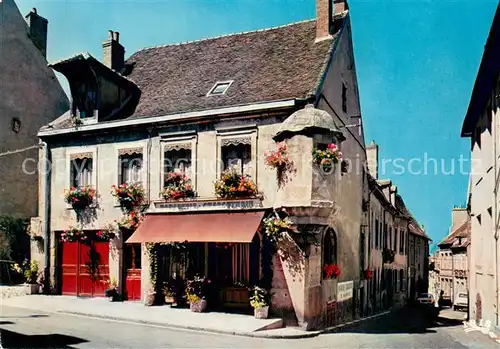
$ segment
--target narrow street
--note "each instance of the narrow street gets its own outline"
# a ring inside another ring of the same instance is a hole
[[[1,307],[0,328],[3,348],[255,348],[259,347],[274,348],[426,348],[498,348],[496,344],[480,333],[474,332],[465,334],[462,324],[463,313],[444,310],[436,323],[429,327],[416,310],[407,310],[379,319],[342,333],[325,334],[314,338],[289,340],[281,339],[266,339],[215,334],[173,329],[59,314],[49,314],[15,308]]]

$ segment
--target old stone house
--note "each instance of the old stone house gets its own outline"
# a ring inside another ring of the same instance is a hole
[[[44,265],[57,292],[69,295],[102,296],[108,279],[115,279],[122,294],[129,299],[145,299],[156,278],[174,272],[189,278],[187,270],[174,268],[168,259],[154,260],[148,252],[150,244],[187,242],[191,246],[188,269],[206,276],[221,285],[219,303],[236,303],[234,295],[266,277],[271,279],[271,312],[305,329],[327,327],[359,317],[365,305],[363,271],[367,266],[364,256],[367,214],[363,208],[366,180],[364,171],[339,163],[327,174],[313,161],[312,152],[336,143],[346,160],[357,159],[364,164],[365,154],[349,10],[345,1],[316,0],[317,19],[279,27],[139,50],[125,60],[125,48],[120,44],[119,33],[111,32],[103,47],[103,62],[84,52],[50,65],[66,76],[71,87],[72,101],[70,110],[40,130],[39,137],[47,144],[39,156],[51,165],[51,170],[42,174],[40,209],[43,228],[37,233],[50,242]],[[122,219],[123,213],[110,192],[113,185],[140,181],[145,191],[144,220],[131,236],[122,232],[108,243],[100,243],[90,248],[85,244],[63,242],[60,234],[74,226],[89,234],[103,229],[109,224]],[[229,200],[215,196],[214,185],[225,169],[232,166],[253,178],[259,195]],[[294,231],[286,235],[288,257],[275,253],[266,257],[262,220],[276,214],[287,215],[294,225]],[[160,193],[171,171],[180,172],[189,178],[196,196],[189,200],[165,200]],[[286,144],[294,169],[286,182],[279,185],[276,170],[265,165],[265,153],[275,150],[278,141]],[[65,192],[71,187],[90,186],[98,193],[83,220],[64,199]],[[99,255],[99,271],[97,280],[90,275],[85,255]],[[336,264],[341,272],[336,278],[325,275],[324,265]],[[232,252],[222,258],[221,244]],[[151,268],[161,270],[152,279]],[[360,125],[352,128],[353,120]]]
[[[13,0],[5,0],[0,3],[0,77],[1,81],[0,100],[0,214],[25,219],[38,215],[37,199],[38,177],[37,172],[38,150],[38,141],[37,133],[40,128],[56,118],[69,108],[68,99],[60,85],[52,69],[48,68],[46,59],[47,43],[48,21],[37,13],[35,8],[24,19]]]
[[[392,181],[379,179],[378,167],[379,159],[379,147],[373,141],[366,147],[368,171],[368,204],[369,208],[368,233],[369,268],[373,274],[372,279],[368,281],[366,290],[368,313],[373,313],[396,306],[402,306],[408,302],[412,278],[410,266],[410,241],[412,225],[417,222],[406,206],[402,197],[398,192],[397,186],[393,185]]]
[[[464,118],[461,135],[471,139],[471,160],[472,168],[470,176],[469,199],[469,208],[471,220],[470,273],[469,304],[470,318],[485,324],[500,325],[498,311],[500,305],[498,288],[499,282],[499,215],[498,204],[499,198],[498,189],[500,174],[498,159],[499,155],[498,145],[500,138],[498,130],[498,117],[500,102],[500,82],[499,78],[500,66],[498,58],[500,57],[500,5],[496,11],[491,29],[486,43],[467,112]]]
[[[468,265],[467,248],[470,244],[470,227],[471,223],[468,214],[467,208],[456,207],[452,211],[452,222],[449,233],[438,245],[439,249],[436,253],[436,269],[438,279],[439,291],[443,290],[443,299],[453,305],[458,293],[468,293],[468,278],[469,270]]]

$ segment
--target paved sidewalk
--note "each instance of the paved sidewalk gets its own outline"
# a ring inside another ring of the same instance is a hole
[[[30,295],[6,299],[0,299],[0,306],[22,308],[52,313],[61,313],[148,324],[173,328],[179,328],[218,333],[256,337],[275,338],[305,338],[319,335],[319,332],[308,332],[295,328],[283,328],[283,323],[281,319],[269,319],[259,320],[249,315],[232,314],[215,312],[201,313],[194,313],[186,309],[175,309],[165,306],[146,307],[140,302],[110,302],[106,299],[100,298],[82,298],[63,296]]]

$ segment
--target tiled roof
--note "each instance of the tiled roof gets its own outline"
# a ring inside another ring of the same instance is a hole
[[[157,116],[218,108],[294,98],[304,98],[314,95],[324,72],[335,40],[327,40],[315,42],[316,28],[316,20],[311,20],[269,29],[232,35],[186,43],[142,49],[131,56],[126,63],[127,71],[126,76],[138,85],[142,92],[139,104],[130,118]],[[207,97],[207,94],[217,81],[229,81],[234,81],[225,94]]]
[[[470,220],[468,220],[465,222],[454,231],[452,232],[439,243],[438,246],[443,246],[450,245],[450,247],[467,247],[470,243],[471,228],[471,224]]]

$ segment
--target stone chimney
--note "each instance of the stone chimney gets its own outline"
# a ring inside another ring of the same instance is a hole
[[[48,20],[38,15],[36,8],[33,8],[28,15],[24,16],[28,25],[28,35],[34,44],[40,51],[46,59],[47,43]]]
[[[378,162],[379,158],[378,153],[378,146],[372,139],[372,141],[369,146],[366,147],[367,164],[368,172],[376,179],[378,179]]]
[[[450,230],[450,234],[452,233],[461,226],[468,220],[468,213],[467,208],[459,207],[454,207],[452,211],[452,215],[451,219],[452,219]]]
[[[316,41],[320,41],[331,37],[333,25],[333,19],[334,15],[338,15],[343,13],[344,11],[348,10],[348,5],[346,0],[316,0]],[[332,10],[332,1],[334,5]]]
[[[116,71],[120,72],[123,67],[124,63],[125,51],[124,47],[119,43],[119,32],[114,32],[110,30],[108,40],[104,41],[102,45],[103,47],[103,63],[110,68]]]

